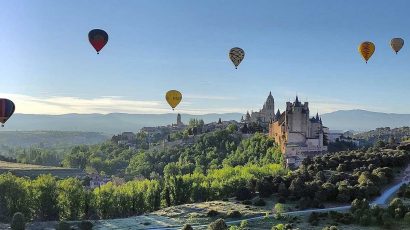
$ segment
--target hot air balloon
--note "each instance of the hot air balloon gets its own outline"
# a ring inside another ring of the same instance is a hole
[[[12,101],[8,99],[0,98],[0,123],[2,123],[2,127],[4,127],[4,123],[11,117],[15,110],[15,106],[13,102]]]
[[[391,38],[390,44],[392,48],[396,53],[397,54],[403,46],[404,44],[404,40],[401,38],[393,38],[392,40]]]
[[[373,54],[375,50],[375,46],[372,42],[368,41],[365,41],[360,44],[358,48],[359,52],[365,60],[367,64],[367,62]]]
[[[238,66],[244,58],[245,54],[244,50],[238,47],[235,47],[230,50],[229,55],[230,60],[232,61],[235,66],[236,70]]]
[[[182,99],[182,95],[179,91],[175,90],[171,90],[167,92],[165,97],[168,103],[172,108],[174,110],[175,107],[180,103]]]
[[[94,29],[90,31],[88,35],[89,41],[93,47],[94,47],[97,52],[98,55],[99,53],[99,51],[105,46],[108,41],[108,35],[104,30],[98,29]]]

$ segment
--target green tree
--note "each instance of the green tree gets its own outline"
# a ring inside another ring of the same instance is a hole
[[[280,216],[281,218],[285,210],[284,205],[281,203],[276,203],[274,207],[274,211],[273,209],[275,216],[276,216],[280,218]]]
[[[24,179],[15,176],[10,173],[5,174],[0,174],[0,214],[10,218],[14,213],[18,212],[22,212],[25,216],[30,217],[30,213],[31,201],[30,197],[28,193],[28,186],[29,182]]]
[[[65,220],[75,220],[80,219],[84,216],[85,206],[85,191],[81,183],[81,181],[75,178],[67,178],[69,179],[62,180],[58,182],[58,204],[60,211],[60,219]]]
[[[58,220],[59,216],[58,199],[58,190],[56,178],[49,174],[47,175],[42,175],[38,177],[32,181],[31,186],[32,197],[35,209],[35,213],[38,218],[42,220]]]

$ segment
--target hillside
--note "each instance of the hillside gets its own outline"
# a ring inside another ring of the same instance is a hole
[[[81,170],[68,168],[56,167],[44,166],[28,164],[15,163],[0,161],[0,174],[10,172],[17,176],[26,176],[32,178],[36,177],[43,174],[50,174],[57,177],[61,178],[72,177],[83,176],[85,175]]]
[[[410,136],[410,127],[393,128],[393,129],[387,127],[385,128],[377,128],[377,129],[361,133],[355,134],[355,138],[361,139],[366,141],[370,143],[373,143],[379,140],[381,140],[387,143],[391,141],[398,142],[409,138]]]
[[[328,127],[332,130],[345,130],[366,131],[375,129],[379,127],[389,127],[393,128],[405,126],[410,126],[410,114],[406,114],[384,113],[374,112],[363,110],[339,110],[331,113],[323,114],[322,118],[324,125]]]
[[[168,125],[176,122],[177,113],[159,114],[137,114],[115,113],[109,114],[75,114],[53,115],[16,114],[7,122],[5,127],[1,130],[10,131],[33,131],[40,130],[71,131],[94,132],[101,132],[109,134],[115,134],[127,131],[137,132],[141,128],[147,126],[155,126]],[[240,120],[242,114],[238,113],[227,113],[223,114],[211,114],[199,115],[181,114],[183,123],[188,123],[191,118],[196,118],[203,119],[205,123],[217,121],[220,117],[223,120]]]
[[[0,151],[3,146],[12,147],[19,147],[26,148],[34,145],[39,147],[46,148],[59,148],[85,144],[88,145],[93,144],[100,143],[110,138],[110,136],[101,133],[91,132],[72,132],[50,131],[2,131],[0,134]]]

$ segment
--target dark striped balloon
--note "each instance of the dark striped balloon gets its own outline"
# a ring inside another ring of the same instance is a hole
[[[108,41],[108,35],[104,30],[98,29],[94,29],[90,31],[88,35],[89,41],[94,48],[97,52],[97,55],[101,49],[105,46]]]
[[[0,123],[2,123],[2,127],[4,127],[4,123],[12,116],[15,110],[15,105],[12,101],[8,99],[0,98]]]
[[[229,57],[233,63],[236,69],[237,69],[238,65],[241,63],[244,58],[245,54],[244,50],[238,47],[235,47],[231,49],[229,53]]]

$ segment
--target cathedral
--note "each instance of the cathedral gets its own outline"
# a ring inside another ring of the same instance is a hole
[[[269,125],[269,136],[275,139],[275,142],[279,144],[287,166],[293,168],[298,167],[306,157],[312,157],[318,154],[321,154],[327,151],[325,136],[328,131],[327,127],[323,126],[322,121],[317,113],[315,117],[309,118],[309,111],[308,102],[301,103],[297,96],[296,99],[293,103],[289,102],[286,103],[286,109],[283,113],[278,112],[275,117]]]
[[[258,111],[260,112],[254,112],[252,111],[250,115],[248,111],[247,114],[246,112],[245,119],[242,118],[242,122],[249,123],[253,122],[258,123],[263,125],[264,124],[267,126],[271,121],[275,120],[275,110],[274,99],[270,91],[268,98],[267,96],[267,98],[265,104],[264,102],[263,108]]]

